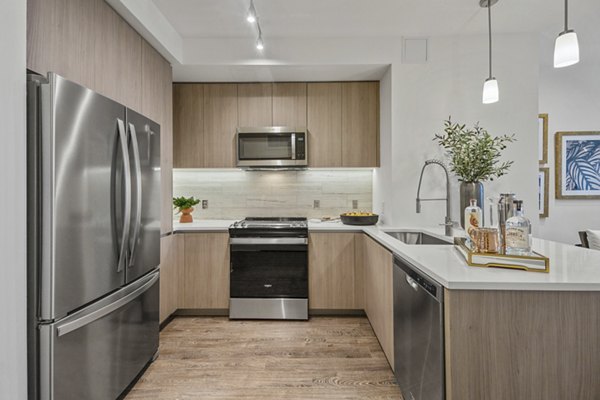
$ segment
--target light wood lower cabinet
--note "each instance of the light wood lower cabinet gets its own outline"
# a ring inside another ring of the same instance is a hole
[[[362,282],[363,280],[362,263],[356,261],[355,252],[355,237],[363,234],[347,233],[310,233],[309,238],[309,308],[315,310],[347,310],[363,308]]]
[[[600,292],[594,292],[445,290],[445,344],[446,366],[446,395],[448,400],[479,400],[524,399],[533,400],[566,399],[591,400],[600,399],[600,341],[597,336],[600,329]]]
[[[393,302],[393,257],[392,253],[382,246],[366,235],[361,236],[362,243],[360,243],[362,256],[362,262],[364,266],[365,296],[365,310],[374,331],[393,370],[394,367]]]
[[[183,295],[180,302],[179,308],[190,309],[227,309],[229,305],[229,277],[230,267],[229,244],[229,233],[187,233],[182,235],[185,241],[183,283],[182,284]]]
[[[180,285],[182,280],[183,268],[182,258],[184,250],[183,236],[179,235],[171,235],[161,238],[160,242],[161,250],[160,279],[160,306],[159,317],[162,324],[169,316],[178,309],[180,296]]]

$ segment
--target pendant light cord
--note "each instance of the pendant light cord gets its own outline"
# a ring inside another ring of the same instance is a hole
[[[565,27],[564,31],[567,32],[568,30],[568,0],[565,0],[565,14],[564,12],[565,18]]]
[[[488,17],[489,37],[489,79],[492,79],[492,37],[491,16],[491,0],[488,0]]]

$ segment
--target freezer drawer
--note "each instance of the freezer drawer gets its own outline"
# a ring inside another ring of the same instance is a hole
[[[159,327],[158,313],[159,307],[159,272],[155,271],[110,296],[56,323],[40,326],[40,398],[46,400],[67,400],[71,399],[102,400],[116,399],[152,358],[158,349]]]

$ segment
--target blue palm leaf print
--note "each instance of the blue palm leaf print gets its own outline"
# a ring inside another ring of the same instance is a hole
[[[565,186],[568,191],[575,191],[579,190],[584,191],[600,190],[600,140],[566,140],[566,167]]]

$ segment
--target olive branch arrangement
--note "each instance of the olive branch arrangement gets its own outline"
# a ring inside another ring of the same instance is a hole
[[[506,149],[508,143],[516,142],[515,135],[492,136],[488,131],[477,124],[470,129],[463,124],[452,123],[450,116],[444,123],[444,133],[435,135],[434,140],[445,149],[450,159],[450,170],[463,182],[478,182],[491,181],[506,174],[514,162],[510,161],[500,162],[501,152]]]

